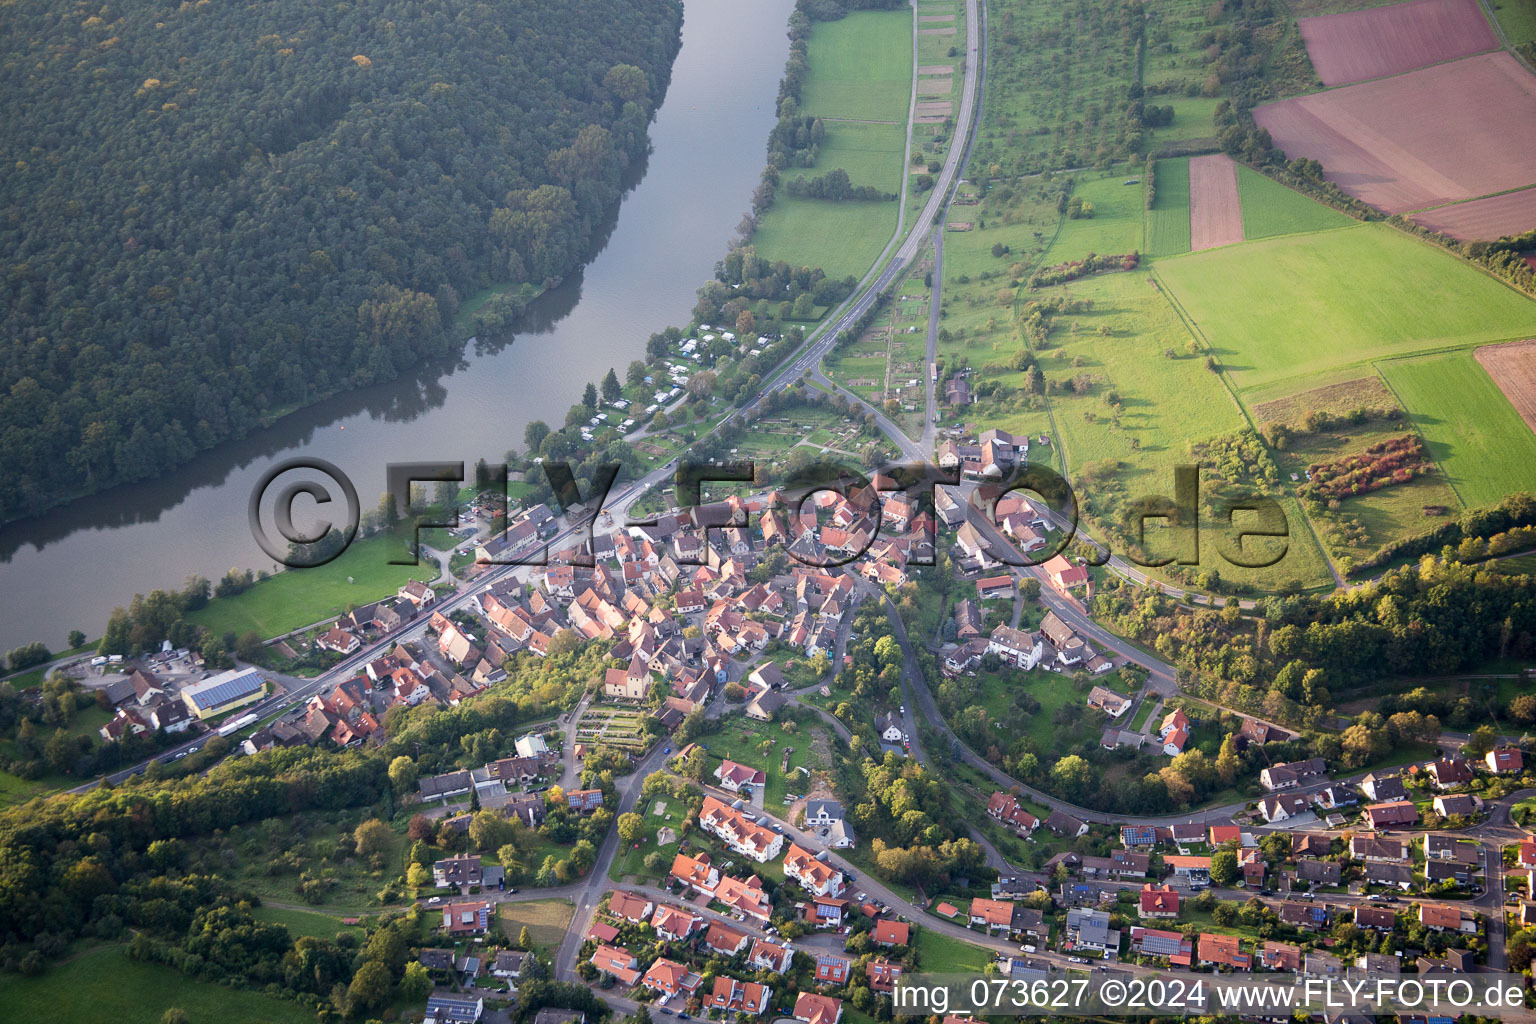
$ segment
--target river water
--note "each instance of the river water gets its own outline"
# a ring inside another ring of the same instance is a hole
[[[746,209],[761,170],[788,44],[785,32],[793,0],[686,0],[682,45],[667,94],[650,131],[653,151],[609,226],[605,244],[583,271],[540,299],[523,329],[493,346],[469,346],[457,364],[427,367],[409,378],[345,395],[298,412],[245,439],[207,453],[159,481],[116,488],[0,531],[0,650],[38,639],[59,650],[70,628],[98,636],[114,606],[126,605],[135,591],[179,587],[190,573],[215,579],[232,566],[257,569],[272,567],[252,537],[246,514],[249,495],[266,469],[299,454],[329,460],[352,477],[366,509],[385,488],[384,464],[393,461],[498,459],[510,447],[521,447],[525,424],[539,418],[558,426],[587,383],[642,357],[650,333],[688,320],[697,287],[708,278]]]

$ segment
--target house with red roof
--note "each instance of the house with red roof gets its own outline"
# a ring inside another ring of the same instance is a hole
[[[839,1024],[842,1012],[842,1001],[837,998],[802,992],[797,999],[792,1012],[793,1018],[806,1024]]]
[[[846,983],[849,977],[850,961],[844,957],[830,953],[817,952],[813,954],[815,958],[814,980],[820,984],[842,985]]]
[[[659,937],[672,941],[681,942],[686,940],[703,925],[703,919],[697,914],[669,904],[659,904],[650,922]]]
[[[873,940],[877,945],[888,946],[906,946],[910,940],[910,925],[905,922],[884,919],[877,922],[873,935]]]
[[[725,957],[731,957],[745,948],[751,941],[750,935],[730,927],[721,922],[710,923],[703,940],[703,946]]]
[[[692,972],[685,965],[663,957],[654,961],[644,975],[641,983],[646,988],[670,997],[680,992],[691,994],[697,990],[702,982],[701,976]]]
[[[760,769],[726,759],[713,773],[720,787],[732,792],[739,792],[743,786],[764,786],[766,779],[765,773]]]
[[[446,904],[442,909],[442,928],[451,935],[458,936],[484,935],[488,929],[491,905],[487,902],[475,901]]]
[[[1252,965],[1252,955],[1241,951],[1239,937],[1209,933],[1201,933],[1199,937],[1199,963],[1206,965],[1244,971],[1250,970]]]
[[[1520,748],[1509,746],[1495,748],[1489,751],[1485,757],[1485,761],[1488,771],[1495,774],[1518,773],[1523,770],[1523,755]]]
[[[748,957],[748,964],[754,968],[765,969],[781,974],[788,970],[792,962],[793,952],[789,947],[762,939],[754,939]]]
[[[642,976],[635,956],[626,948],[600,944],[591,958],[591,963],[601,972],[609,974],[625,986],[633,986]]]
[[[706,1009],[723,1011],[729,1014],[744,1013],[750,1016],[758,1016],[766,1011],[771,995],[771,988],[755,982],[744,982],[722,975],[716,978],[711,995],[703,1002]]]
[[[720,872],[711,864],[708,852],[701,852],[696,858],[679,852],[675,857],[670,872],[670,877],[676,880],[687,884],[698,892],[713,894],[720,882]]]
[[[1180,905],[1180,895],[1170,886],[1158,886],[1150,883],[1143,886],[1139,895],[1139,917],[1146,919],[1169,919],[1178,917]]]
[[[871,989],[878,993],[889,993],[893,991],[897,981],[903,972],[901,966],[884,958],[873,958],[866,964],[866,974]]]
[[[655,911],[655,903],[648,898],[631,892],[615,891],[610,896],[608,911],[612,916],[636,924],[647,921]]]
[[[841,893],[844,887],[844,877],[841,872],[802,847],[792,842],[784,857],[783,866],[786,877],[797,882],[814,896],[835,896]]]
[[[743,881],[729,876],[721,877],[713,894],[716,901],[759,921],[766,922],[770,919],[772,908],[771,901],[763,889],[761,879],[753,874]]]

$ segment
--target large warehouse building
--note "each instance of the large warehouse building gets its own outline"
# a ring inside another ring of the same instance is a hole
[[[207,719],[260,699],[265,694],[265,682],[259,671],[253,668],[230,670],[181,690],[181,696],[193,714],[200,719]]]

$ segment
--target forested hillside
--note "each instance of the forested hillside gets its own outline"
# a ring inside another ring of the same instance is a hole
[[[155,474],[286,409],[393,376],[424,359],[455,352],[458,340],[447,330],[462,300],[493,283],[509,285],[495,309],[507,317],[543,283],[569,273],[586,254],[592,229],[619,196],[622,170],[645,151],[647,122],[665,90],[679,42],[680,0],[434,0],[315,4],[281,0],[252,4],[147,0],[121,6],[20,0],[3,5],[7,30],[0,39],[0,328],[4,342],[0,402],[0,519],[33,513],[78,493]]]

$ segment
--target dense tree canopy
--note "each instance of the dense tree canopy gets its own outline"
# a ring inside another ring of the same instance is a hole
[[[543,0],[313,5],[281,0],[251,6],[153,1],[120,7],[15,6],[1,47],[4,191],[0,325],[7,342],[0,371],[0,457],[11,471],[0,486],[0,518],[12,518],[114,483],[147,477],[291,408],[348,388],[388,379],[422,360],[457,351],[451,325],[460,297],[503,284],[501,305],[517,308],[542,285],[567,273],[585,256],[593,229],[620,194],[622,171],[647,146],[645,128],[665,89],[679,40],[678,0]]]

